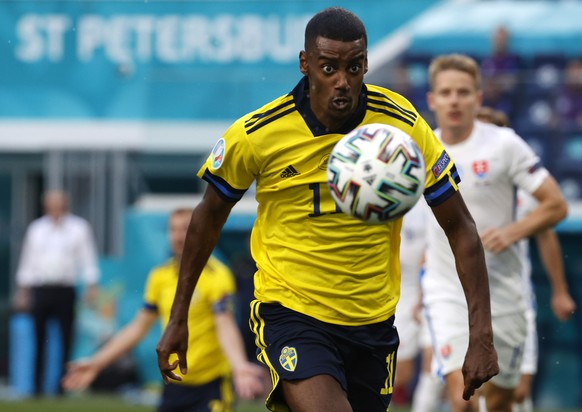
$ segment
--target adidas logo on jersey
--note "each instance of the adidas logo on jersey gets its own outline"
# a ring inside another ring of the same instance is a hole
[[[281,172],[280,177],[283,178],[287,178],[299,175],[300,173],[291,165],[289,165]]]

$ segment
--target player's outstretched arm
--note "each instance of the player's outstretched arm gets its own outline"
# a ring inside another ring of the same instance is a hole
[[[457,192],[443,203],[432,208],[434,214],[447,237],[455,258],[456,267],[467,301],[469,317],[469,345],[462,370],[465,384],[463,399],[468,400],[481,385],[499,372],[496,353],[493,343],[493,336],[491,320],[490,298],[488,278],[483,249],[474,221],[468,210],[460,193]]]
[[[228,311],[214,314],[214,318],[220,345],[229,362],[232,371],[234,384],[237,395],[242,399],[252,399],[264,392],[263,379],[265,375],[265,369],[259,365],[249,362],[247,358],[242,337],[233,315],[230,311]]]
[[[547,176],[539,187],[532,195],[538,202],[538,206],[521,219],[515,221],[510,224],[500,228],[490,228],[480,235],[485,249],[493,253],[498,253],[503,251],[508,247],[522,239],[529,237],[540,231],[553,226],[557,224],[567,216],[568,206],[561,192],[558,184],[552,176]]]
[[[109,340],[102,348],[91,357],[72,362],[67,365],[67,371],[62,380],[62,384],[65,389],[71,391],[83,390],[89,387],[101,370],[108,366],[122,355],[136,346],[149,331],[156,321],[158,317],[157,313],[146,309],[141,309],[136,315],[134,319]]]
[[[181,377],[173,372],[178,366],[182,374],[187,374],[187,366],[186,353],[188,345],[188,311],[195,286],[205,265],[217,242],[223,226],[231,210],[235,203],[224,201],[213,186],[209,185],[206,190],[202,200],[194,209],[187,233],[180,266],[178,283],[169,321],[156,348],[159,368],[164,382],[168,383],[170,379],[181,381]],[[170,354],[176,354],[178,358],[174,363],[169,363]]]
[[[562,252],[558,237],[556,233],[551,227],[536,234],[535,238],[538,251],[543,265],[552,289],[551,306],[556,317],[561,321],[565,321],[569,319],[576,309],[576,305],[569,292],[568,285],[566,281],[562,256]]]

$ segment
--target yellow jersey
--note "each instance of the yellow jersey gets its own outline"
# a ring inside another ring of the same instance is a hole
[[[255,297],[262,302],[276,303],[326,322],[343,325],[363,325],[383,321],[394,314],[400,291],[399,251],[401,219],[382,225],[368,225],[338,211],[326,184],[327,162],[331,151],[338,140],[353,129],[364,124],[381,123],[395,126],[410,134],[422,151],[426,162],[426,180],[424,197],[431,206],[443,201],[456,191],[459,180],[453,163],[429,126],[405,98],[387,89],[371,85],[363,85],[357,110],[338,133],[330,133],[316,118],[310,108],[308,95],[309,83],[305,76],[291,92],[240,118],[226,131],[198,172],[198,176],[211,184],[226,201],[237,202],[256,180],[257,217],[251,234],[251,252],[258,269],[254,277]]]
[[[232,310],[232,301],[236,288],[232,273],[224,264],[214,257],[210,258],[199,279],[190,304],[188,322],[189,338],[187,355],[188,371],[187,375],[182,375],[179,370],[174,371],[179,375],[184,379],[176,384],[197,385],[205,384],[220,377],[230,375],[230,367],[219,344],[214,318],[215,313],[227,310]],[[144,295],[144,301],[145,309],[158,311],[163,329],[167,326],[178,281],[178,264],[172,259],[166,263],[153,269],[148,277]],[[177,358],[173,354],[169,361],[171,363]]]

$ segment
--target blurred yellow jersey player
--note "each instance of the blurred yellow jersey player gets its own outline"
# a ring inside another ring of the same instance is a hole
[[[245,399],[252,398],[263,390],[264,368],[247,361],[242,338],[232,312],[232,301],[235,291],[235,282],[231,271],[216,258],[210,257],[203,270],[198,289],[191,299],[189,310],[190,342],[186,355],[189,368],[187,373],[180,373],[180,380],[165,386],[157,412],[231,412],[234,404],[233,381],[238,397]],[[178,283],[178,266],[184,247],[184,241],[192,209],[176,209],[171,213],[168,228],[173,257],[164,264],[153,269],[149,274],[144,293],[144,306],[137,313],[134,319],[120,331],[90,358],[72,362],[63,380],[63,387],[69,390],[78,390],[87,388],[102,369],[139,343],[159,318],[164,330],[170,318],[171,307]]]
[[[187,355],[189,369],[187,375],[181,375],[183,379],[177,384],[190,384],[199,385],[230,374],[230,366],[220,346],[214,319],[214,314],[232,310],[232,303],[236,287],[233,276],[228,268],[215,257],[211,257],[208,262],[201,277],[199,285],[192,299],[189,314],[189,323],[197,327],[191,329],[191,340],[197,344],[190,346]],[[149,276],[145,291],[144,303],[147,310],[152,310],[158,313],[163,329],[167,325],[170,315],[171,307],[177,284],[177,262],[171,258],[167,263],[152,270]]]

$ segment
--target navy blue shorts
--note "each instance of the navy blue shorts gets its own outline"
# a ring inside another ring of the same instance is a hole
[[[261,303],[255,300],[251,304],[250,326],[255,334],[258,347],[258,359],[270,368],[274,388],[267,400],[267,406],[271,411],[285,410],[286,405],[279,384],[280,380],[298,380],[324,374],[333,376],[346,392],[349,401],[354,411],[369,412],[386,412],[392,396],[396,358],[396,353],[399,343],[398,333],[393,324],[394,317],[382,322],[361,326],[345,326],[326,323],[276,304]]]
[[[194,386],[192,385],[168,384],[164,385],[163,391],[160,404],[157,409],[157,412],[233,412],[234,397],[232,387],[232,383],[230,378],[218,378],[208,383]]]

